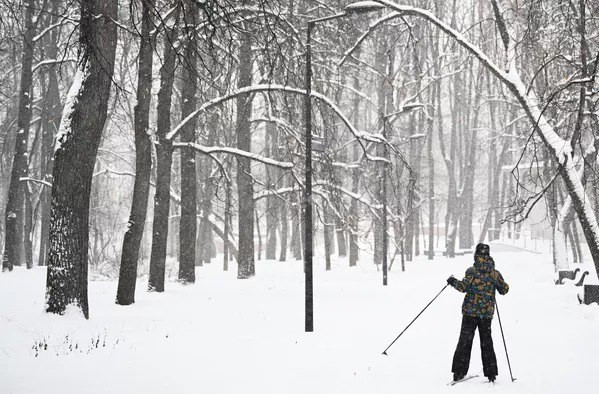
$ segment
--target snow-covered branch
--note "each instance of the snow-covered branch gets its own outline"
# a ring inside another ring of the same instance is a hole
[[[23,177],[19,178],[19,181],[24,182],[31,182],[40,184],[44,186],[51,187],[52,187],[52,184],[49,182],[44,180],[40,180],[29,177]]]
[[[392,12],[380,18],[371,24],[366,32],[361,35],[351,48],[346,51],[341,59],[336,66],[341,67],[345,62],[356,50],[365,39],[375,30],[380,26],[389,21],[401,16],[401,13],[397,12]]]
[[[77,59],[73,58],[66,58],[64,59],[47,59],[39,62],[32,67],[32,72],[34,72],[41,67],[56,64],[60,64],[70,62],[77,62]]]
[[[238,89],[227,95],[218,97],[206,102],[201,106],[190,114],[184,119],[173,129],[165,136],[169,140],[173,140],[185,125],[201,113],[207,110],[239,96],[245,94],[263,92],[280,92],[301,95],[306,95],[305,90],[282,85],[272,84],[259,84]],[[372,156],[367,153],[362,141],[389,144],[387,140],[382,135],[369,133],[364,131],[358,131],[335,103],[331,99],[320,93],[312,91],[311,96],[319,100],[329,106],[337,115],[350,131],[360,144],[366,155],[368,160],[382,162],[388,162],[388,160],[380,157]]]
[[[226,147],[209,147],[200,145],[196,143],[187,142],[187,143],[176,142],[172,145],[176,148],[184,148],[186,147],[191,148],[201,153],[209,155],[217,153],[225,153],[248,158],[252,160],[260,162],[264,164],[284,169],[292,169],[295,164],[288,162],[280,161],[269,158],[253,153],[244,151],[236,148]]]

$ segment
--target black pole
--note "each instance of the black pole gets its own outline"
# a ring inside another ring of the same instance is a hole
[[[503,330],[499,311],[498,306],[496,300],[495,302],[495,306],[497,311],[498,319],[504,347],[506,355],[509,370],[511,379],[513,383],[517,379],[513,377],[510,362],[507,348]]]
[[[382,355],[387,355],[387,351],[399,338],[417,319],[435,300],[447,287],[448,285],[447,283],[441,290],[424,308],[405,328],[391,343],[383,352]]]
[[[311,66],[311,32],[316,23],[328,21],[344,17],[349,14],[353,14],[364,13],[381,9],[382,6],[367,4],[369,5],[360,4],[351,8],[348,13],[344,12],[308,21],[307,29],[306,50],[305,58],[306,66],[306,70],[305,83],[306,93],[304,97],[305,145],[306,152],[305,161],[305,183],[303,191],[302,213],[304,224],[304,261],[305,283],[305,332],[313,332],[313,247],[312,198],[312,131],[311,98],[312,73]]]
[[[311,31],[314,26],[314,22],[308,22],[307,32],[306,57],[306,78],[305,82],[306,86],[306,94],[304,99],[305,121],[305,147],[306,151],[305,160],[305,183],[303,191],[303,209],[304,231],[304,260],[305,282],[305,332],[313,332],[313,252],[312,221],[312,137],[311,97],[311,85],[312,81],[311,68]]]

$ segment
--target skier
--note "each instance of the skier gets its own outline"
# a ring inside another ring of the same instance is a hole
[[[454,381],[458,381],[464,378],[468,372],[472,345],[475,331],[478,326],[484,375],[488,378],[490,382],[494,382],[498,372],[496,358],[491,333],[491,324],[495,307],[495,289],[502,295],[506,294],[509,289],[500,272],[494,269],[494,262],[490,254],[489,244],[477,244],[474,256],[474,265],[466,270],[464,279],[458,280],[453,275],[447,279],[447,283],[462,293],[466,293],[462,307],[463,318],[460,335],[453,359],[452,368]]]

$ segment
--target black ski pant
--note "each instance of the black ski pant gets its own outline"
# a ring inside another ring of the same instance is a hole
[[[469,368],[472,344],[476,329],[478,326],[479,333],[484,375],[487,377],[495,377],[498,373],[496,356],[494,351],[491,333],[491,326],[492,318],[480,318],[464,315],[463,316],[460,335],[457,347],[454,354],[452,366],[452,372],[459,375],[466,375]]]

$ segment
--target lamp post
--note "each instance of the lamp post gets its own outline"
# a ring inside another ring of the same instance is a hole
[[[305,185],[303,191],[303,205],[302,209],[304,224],[304,261],[305,283],[305,332],[313,332],[313,245],[312,196],[312,122],[311,89],[312,81],[311,58],[311,32],[317,23],[333,20],[354,14],[360,14],[379,10],[385,7],[373,1],[361,1],[346,6],[344,12],[337,14],[308,21],[307,32],[305,61],[306,65],[305,93],[304,103],[305,133],[305,147],[306,151],[305,162]]]

